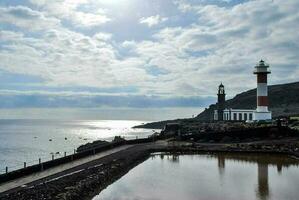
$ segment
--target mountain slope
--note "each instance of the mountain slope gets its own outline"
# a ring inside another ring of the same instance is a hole
[[[272,111],[272,117],[284,116],[299,115],[299,82],[295,82],[291,83],[276,85],[272,85],[268,87],[269,105],[269,110]],[[233,98],[226,101],[226,108],[245,109],[256,109],[256,88],[248,91],[241,93],[237,95]],[[210,121],[213,119],[213,113],[216,108],[216,104],[212,104],[201,113],[193,119],[180,119],[164,121],[150,123],[136,127],[141,128],[163,128],[166,123],[183,121],[187,120]]]
[[[299,113],[299,82],[294,82],[296,83],[292,83],[277,85],[273,85],[268,87],[269,104],[269,110],[272,111],[272,116],[275,117],[283,115],[283,116],[287,116]],[[241,93],[237,95],[232,99],[226,101],[226,108],[247,109],[256,109],[256,88],[248,91]],[[212,104],[206,110],[201,113],[196,117],[198,120],[207,121],[213,119],[213,113],[216,108],[216,104]]]

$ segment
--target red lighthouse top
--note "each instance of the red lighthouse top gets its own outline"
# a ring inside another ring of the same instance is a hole
[[[269,65],[267,64],[262,60],[255,66],[255,69],[253,73],[256,74],[266,74],[264,73],[268,74],[272,72],[269,70],[268,71]]]

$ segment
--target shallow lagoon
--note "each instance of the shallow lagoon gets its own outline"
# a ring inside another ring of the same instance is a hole
[[[175,156],[176,155],[157,154],[153,155],[147,160],[133,169],[127,174],[104,190],[92,200],[187,200],[206,200],[210,199],[215,200],[221,199],[234,200],[265,200],[269,199],[274,200],[297,200],[299,196],[299,161],[286,156],[278,155],[258,154],[222,154],[185,155]]]

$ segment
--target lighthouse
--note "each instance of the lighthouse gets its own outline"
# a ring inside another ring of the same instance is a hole
[[[216,121],[247,121],[258,120],[256,121],[263,120],[272,120],[272,113],[268,109],[269,103],[268,98],[267,76],[271,73],[268,66],[262,59],[255,67],[254,73],[257,77],[257,109],[247,109],[227,107],[225,99],[225,92],[223,84],[219,85],[218,94],[218,101],[216,105],[218,107],[214,111],[213,119]],[[235,105],[229,105],[235,107]]]
[[[267,76],[267,75],[271,73],[269,69],[269,65],[267,65],[262,59],[255,67],[254,74],[258,75],[257,76],[257,108],[255,112],[254,113],[254,119],[257,120],[265,120],[272,119],[272,115],[268,108],[269,103],[268,98]]]
[[[224,119],[223,110],[224,112],[225,106],[225,94],[226,96],[225,92],[224,85],[221,83],[218,88],[218,101],[217,105],[218,111],[217,116],[218,114],[218,121],[223,121]]]

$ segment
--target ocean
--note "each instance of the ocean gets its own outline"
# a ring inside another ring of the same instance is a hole
[[[7,109],[0,109],[0,174],[5,172],[6,165],[9,171],[22,168],[25,161],[28,166],[38,163],[40,157],[42,162],[51,159],[53,154],[55,158],[63,156],[65,151],[68,155],[74,152],[76,148],[83,144],[97,140],[106,140],[110,141],[116,136],[122,136],[128,139],[147,137],[153,133],[153,130],[145,129],[132,129],[133,126],[153,121],[191,117],[201,112],[204,108],[194,107],[188,108],[29,108]]]
[[[7,165],[9,171],[21,168],[24,166],[24,162],[26,162],[27,166],[39,163],[39,157],[43,161],[52,159],[53,154],[55,158],[63,156],[65,151],[69,154],[74,153],[74,149],[83,144],[97,140],[104,140],[111,141],[114,137],[119,135],[129,139],[148,137],[155,130],[143,129],[132,129],[133,126],[148,122],[147,121],[125,120],[60,120],[32,119],[2,119],[0,122],[0,173],[5,173],[5,169]]]

